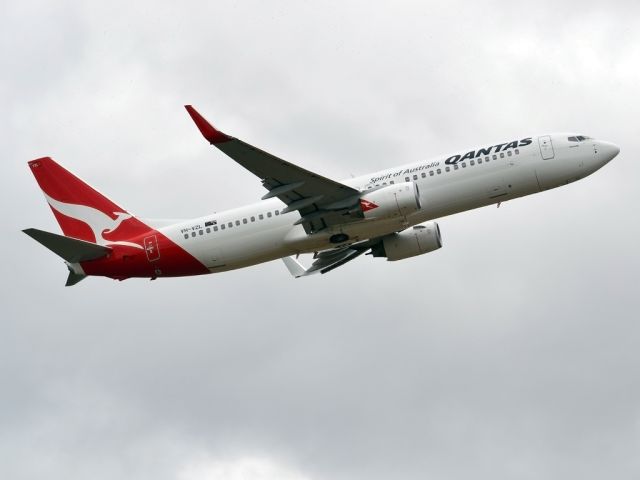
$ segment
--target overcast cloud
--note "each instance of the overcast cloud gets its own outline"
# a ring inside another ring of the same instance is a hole
[[[636,479],[640,476],[639,167],[640,8],[637,1],[295,2],[4,2],[0,7],[2,189],[2,320],[0,324],[0,479],[296,479]],[[26,226],[60,231],[25,163],[47,154],[136,214],[149,217],[190,217],[253,202],[264,194],[257,179],[204,142],[181,106],[190,102],[224,131],[336,180],[469,147],[543,132],[574,131],[618,143],[622,152],[613,162],[587,179],[560,189],[439,220],[446,246],[435,253],[393,264],[366,256],[327,275],[293,280],[280,261],[233,272],[199,278],[115,281],[93,277],[72,288],[63,288],[67,270],[59,259],[20,232]]]

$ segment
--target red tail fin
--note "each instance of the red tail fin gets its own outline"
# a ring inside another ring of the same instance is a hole
[[[112,243],[132,238],[145,233],[150,229],[122,208],[62,167],[49,157],[45,157],[28,162],[31,169],[51,208],[63,232],[67,236],[101,244]]]

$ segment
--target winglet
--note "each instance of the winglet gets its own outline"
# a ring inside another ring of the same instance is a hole
[[[201,115],[190,105],[184,105],[187,111],[202,134],[211,144],[221,143],[232,139],[233,138],[218,130],[214,127]]]
[[[288,257],[283,257],[282,259],[285,265],[293,277],[297,278],[306,275],[307,271],[293,256]]]

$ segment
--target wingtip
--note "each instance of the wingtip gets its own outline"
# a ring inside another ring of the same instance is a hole
[[[282,260],[290,273],[294,278],[299,278],[306,275],[307,269],[304,268],[301,263],[296,260],[292,255],[288,257],[283,257]]]
[[[196,125],[203,136],[207,140],[212,144],[222,143],[231,139],[231,137],[214,128],[192,105],[185,105],[185,108]]]

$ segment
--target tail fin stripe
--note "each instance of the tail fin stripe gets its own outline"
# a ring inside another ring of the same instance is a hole
[[[133,216],[125,212],[113,212],[117,219],[113,219],[108,215],[97,209],[83,205],[77,204],[66,203],[56,200],[45,193],[45,196],[50,206],[58,212],[66,216],[82,222],[88,225],[91,229],[95,237],[95,242],[99,244],[104,244],[108,242],[102,235],[104,233],[110,233],[117,229],[123,221]]]

